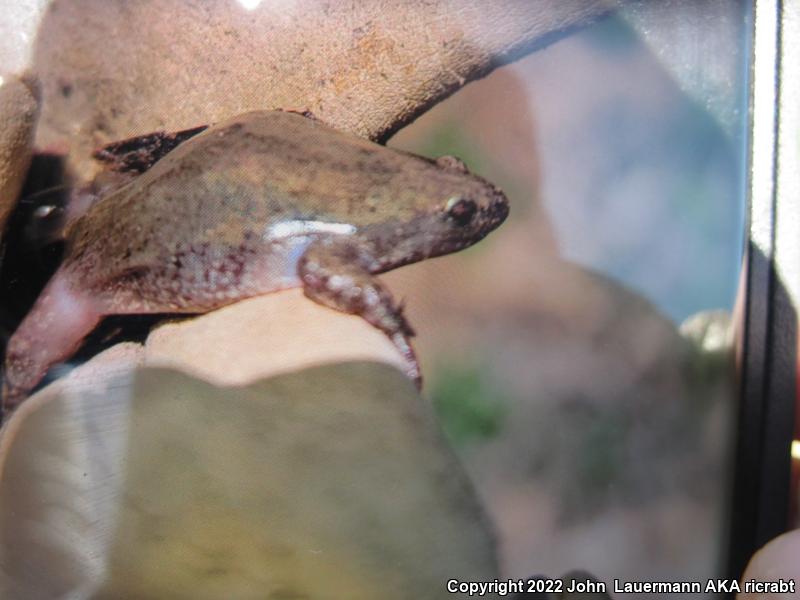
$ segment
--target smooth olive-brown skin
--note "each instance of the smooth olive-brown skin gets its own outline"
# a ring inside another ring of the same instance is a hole
[[[339,310],[359,314],[389,335],[409,360],[409,376],[420,377],[408,339],[412,332],[394,301],[373,274],[472,245],[501,224],[508,212],[508,203],[503,193],[450,156],[433,161],[388,148],[333,129],[315,119],[292,112],[264,111],[244,114],[214,126],[180,144],[142,174],[98,200],[67,229],[67,250],[62,264],[8,344],[3,399],[7,408],[21,400],[39,381],[50,366],[73,353],[102,316],[113,314],[187,312],[202,313],[247,297],[301,285],[310,298]]]

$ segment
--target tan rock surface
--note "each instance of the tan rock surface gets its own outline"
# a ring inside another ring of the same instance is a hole
[[[36,94],[29,83],[11,76],[1,78],[0,93],[0,240],[7,219],[16,202],[23,184],[32,153],[32,145],[38,110]]]
[[[556,39],[559,33],[593,20],[617,4],[608,0],[581,0],[534,2],[519,0],[480,3],[371,0],[367,2],[345,3],[311,0],[300,2],[263,2],[248,10],[233,2],[146,1],[133,3],[84,0],[51,4],[40,25],[34,57],[34,70],[43,82],[44,110],[38,145],[69,149],[72,165],[85,176],[95,168],[87,157],[95,145],[159,129],[178,129],[216,121],[253,109],[285,108],[308,109],[333,126],[377,140],[386,138],[432,105],[493,68]]]
[[[386,362],[402,371],[405,366],[403,358],[385,335],[359,317],[342,314],[306,299],[301,290],[297,289],[246,300],[190,321],[159,326],[148,338],[144,351],[145,365],[174,368],[218,385],[242,385],[278,374],[329,363],[363,360]]]

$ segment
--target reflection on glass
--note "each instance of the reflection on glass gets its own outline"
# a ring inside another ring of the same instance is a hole
[[[638,8],[600,23],[471,85],[394,138],[389,144],[426,155],[457,154],[475,171],[502,185],[512,201],[511,217],[501,234],[459,257],[424,264],[391,276],[394,286],[421,300],[410,305],[411,319],[421,325],[419,344],[429,374],[430,393],[450,438],[459,451],[497,527],[504,575],[519,577],[585,568],[604,580],[704,581],[721,575],[734,401],[731,315],[738,288],[743,245],[747,10],[739,3],[684,4],[683,9]]]
[[[342,364],[233,390],[165,371],[142,371],[119,387],[94,380],[90,392],[65,393],[29,421],[7,473],[23,490],[6,484],[0,531],[14,550],[4,569],[39,590],[53,578],[66,589],[83,576],[115,598],[117,585],[201,586],[214,595],[195,567],[234,597],[226,578],[264,592],[263,575],[289,573],[276,594],[297,595],[297,588],[337,584],[351,597],[376,597],[370,590],[387,585],[397,564],[403,564],[422,594],[462,568],[470,578],[492,580],[496,568],[484,507],[496,529],[502,577],[518,578],[585,568],[604,581],[704,581],[719,576],[723,555],[734,401],[731,315],[739,285],[743,238],[747,31],[749,15],[743,2],[640,3],[468,86],[395,137],[390,145],[430,156],[456,154],[475,172],[502,186],[512,201],[511,217],[497,232],[463,253],[406,267],[384,277],[396,296],[408,299],[407,310],[438,424],[402,375],[385,366]],[[35,204],[30,197],[18,216],[35,227],[13,227],[22,269],[5,262],[0,326],[18,322],[59,260],[59,246],[48,246],[50,220],[61,211],[61,159],[55,154],[37,161],[54,180]],[[86,83],[105,78],[89,71],[72,84],[58,71],[49,107],[113,99],[105,119],[63,138],[89,146],[93,132],[119,139],[118,118],[140,113],[118,107],[145,104],[127,74],[113,95],[86,94]],[[193,53],[160,53],[138,39],[116,56],[147,66],[155,96],[175,108],[159,82]],[[247,55],[247,86],[197,85],[193,68],[191,92],[176,105],[190,113],[221,100],[256,98]],[[216,31],[229,42],[270,10],[282,19],[301,3],[214,3],[248,19]],[[67,54],[54,41],[69,2],[49,10],[37,55],[40,65]],[[247,355],[242,339],[263,341],[249,329],[235,347],[214,348],[227,325],[218,325],[211,344],[188,344],[216,364],[218,354]],[[437,435],[439,424],[469,472],[483,505],[474,502],[459,466]],[[379,52],[390,52],[369,35],[380,19],[363,28],[336,30]],[[118,322],[109,319],[87,344],[94,352],[119,334]],[[323,335],[308,340],[289,325],[275,356],[297,340],[306,353]],[[145,338],[153,321],[124,318],[127,338]],[[117,24],[119,6],[97,2]],[[226,60],[220,77],[238,69]],[[219,49],[211,36],[203,50]],[[374,383],[394,376],[387,389]]]

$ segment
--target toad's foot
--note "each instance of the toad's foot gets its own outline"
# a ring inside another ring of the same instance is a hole
[[[32,309],[11,337],[7,346],[3,379],[2,410],[3,416],[17,406],[43,378],[50,366],[68,357],[76,351],[85,336],[92,331],[102,316],[93,299],[75,291],[65,282],[62,274],[57,273],[43,291]]]
[[[207,127],[206,125],[180,131],[168,133],[163,131],[154,132],[111,143],[100,148],[93,153],[93,158],[105,164],[108,169],[115,172],[140,174],[148,170],[152,165],[185,141],[204,131]]]
[[[308,248],[298,264],[298,273],[306,296],[321,304],[349,314],[357,314],[382,331],[389,337],[405,358],[407,365],[406,372],[419,388],[422,382],[418,361],[408,339],[415,334],[403,315],[402,306],[395,303],[390,293],[372,273],[377,268],[377,264],[366,251],[350,240],[342,238],[330,238],[317,241]]]

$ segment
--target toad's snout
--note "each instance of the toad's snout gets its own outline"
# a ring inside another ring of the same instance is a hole
[[[484,213],[488,231],[494,230],[505,221],[509,213],[509,201],[503,192],[492,185],[492,196]]]

